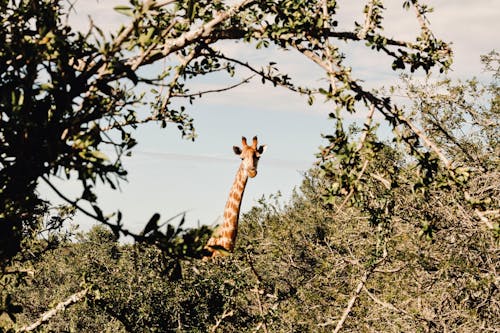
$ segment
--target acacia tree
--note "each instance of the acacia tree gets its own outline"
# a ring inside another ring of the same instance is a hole
[[[0,34],[0,203],[0,257],[3,263],[19,251],[23,240],[37,228],[38,221],[35,217],[43,203],[35,189],[39,181],[44,181],[72,206],[112,228],[117,236],[122,232],[143,240],[148,235],[155,235],[154,241],[167,241],[172,234],[159,236],[157,228],[159,216],[154,215],[141,235],[133,235],[122,227],[120,212],[110,216],[103,213],[96,203],[95,184],[100,180],[112,188],[127,175],[120,160],[135,144],[134,129],[141,124],[157,122],[164,126],[175,122],[185,137],[194,138],[193,122],[184,108],[172,103],[173,98],[185,98],[186,104],[204,93],[191,94],[186,86],[191,78],[225,70],[231,76],[238,69],[250,70],[263,79],[308,96],[311,104],[317,96],[324,96],[337,111],[331,116],[341,120],[343,111],[353,113],[364,105],[381,113],[394,128],[402,127],[402,138],[426,167],[431,165],[429,156],[438,156],[446,168],[452,164],[435,143],[430,140],[387,99],[366,90],[357,81],[345,63],[340,44],[362,42],[380,54],[393,60],[392,69],[428,70],[436,65],[441,71],[449,67],[451,53],[447,45],[432,34],[425,16],[429,9],[415,0],[402,1],[402,7],[413,10],[421,30],[415,41],[393,39],[382,35],[384,2],[377,0],[366,1],[365,22],[356,23],[353,31],[338,31],[336,13],[339,5],[338,1],[296,0],[258,1],[246,0],[228,3],[221,1],[130,0],[130,6],[120,6],[115,9],[130,17],[130,22],[111,35],[105,35],[95,25],[86,33],[76,32],[65,23],[66,13],[60,0],[5,0],[0,2],[2,28]],[[304,55],[304,61],[313,61],[323,69],[328,80],[327,86],[297,87],[288,75],[280,72],[274,61],[264,68],[255,68],[244,59],[234,59],[226,56],[220,49],[219,40],[241,40],[253,43],[259,47],[274,44],[281,48],[295,50]],[[351,167],[344,175],[348,185],[330,189],[333,195],[338,190],[346,191],[348,198],[352,198],[356,176],[362,168],[360,150],[349,144],[338,127],[335,135],[327,136],[332,144],[321,153],[327,162],[330,154],[343,149],[353,156]],[[81,195],[76,198],[67,198],[51,181],[51,176],[76,177],[81,183]],[[141,69],[167,58],[170,65],[155,77],[149,77]],[[378,145],[365,142],[359,146],[374,154]],[[148,98],[136,86],[144,84],[153,87]],[[101,153],[104,146],[111,146],[116,151],[112,157]],[[145,103],[149,111],[139,111]],[[423,142],[427,150],[420,148],[419,142]],[[325,170],[334,170],[325,162]]]

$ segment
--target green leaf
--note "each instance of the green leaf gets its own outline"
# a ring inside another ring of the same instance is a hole
[[[223,247],[219,245],[215,245],[211,246],[208,246],[212,249],[217,251],[223,256],[229,256],[231,254],[228,250]]]
[[[131,17],[134,17],[132,8],[125,6],[117,6],[113,8],[115,11],[121,14]]]
[[[94,151],[90,151],[90,154],[95,158],[99,160],[109,161],[109,158],[103,153],[102,152],[97,150],[92,150]]]

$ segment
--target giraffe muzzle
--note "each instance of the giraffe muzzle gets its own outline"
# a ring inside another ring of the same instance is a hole
[[[255,169],[249,169],[248,172],[250,178],[254,178],[257,174],[257,170]]]

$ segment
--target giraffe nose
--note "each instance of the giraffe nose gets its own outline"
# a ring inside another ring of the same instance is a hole
[[[254,178],[257,174],[257,169],[255,168],[250,168],[248,171],[249,176],[250,178]]]

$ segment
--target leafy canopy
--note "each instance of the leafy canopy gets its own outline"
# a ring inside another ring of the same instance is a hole
[[[35,187],[41,181],[46,182],[62,198],[82,212],[111,227],[116,235],[124,234],[143,239],[123,228],[121,212],[106,214],[99,208],[94,188],[99,181],[114,189],[127,175],[120,160],[135,146],[134,129],[144,123],[175,124],[186,138],[195,138],[193,122],[185,107],[206,92],[189,92],[188,82],[195,77],[225,71],[231,76],[238,70],[250,70],[261,79],[309,96],[310,104],[321,95],[332,105],[332,117],[342,120],[342,112],[361,112],[366,107],[375,109],[395,128],[402,127],[401,138],[412,150],[426,168],[432,168],[435,155],[447,168],[452,164],[435,143],[430,140],[386,98],[364,89],[345,64],[341,44],[360,42],[393,61],[392,69],[429,70],[434,66],[444,71],[451,63],[451,52],[446,44],[432,34],[425,15],[430,9],[416,1],[404,1],[403,7],[413,12],[420,26],[415,40],[399,40],[383,35],[384,9],[382,1],[368,1],[364,7],[365,22],[356,22],[353,31],[339,31],[336,17],[340,2],[304,0],[262,1],[245,0],[233,2],[211,1],[131,0],[129,6],[119,6],[115,10],[129,17],[129,22],[112,34],[104,34],[95,24],[85,33],[75,31],[66,24],[66,11],[61,0],[45,0],[27,1],[5,0],[0,2],[0,18],[2,25],[0,36],[0,257],[3,262],[19,252],[24,239],[40,226],[35,216],[43,205]],[[259,48],[271,45],[297,51],[324,71],[327,82],[311,87],[297,87],[289,75],[280,72],[276,61],[263,68],[256,68],[245,59],[235,59],[225,56],[217,41],[229,40],[250,42]],[[81,185],[81,192],[76,198],[69,198],[52,183],[53,177],[77,178]],[[332,149],[349,149],[337,131],[328,138],[331,144],[322,151],[325,158]],[[167,65],[155,77],[148,77],[144,68],[154,64],[161,64],[165,58]],[[376,154],[377,143],[363,146]]]

